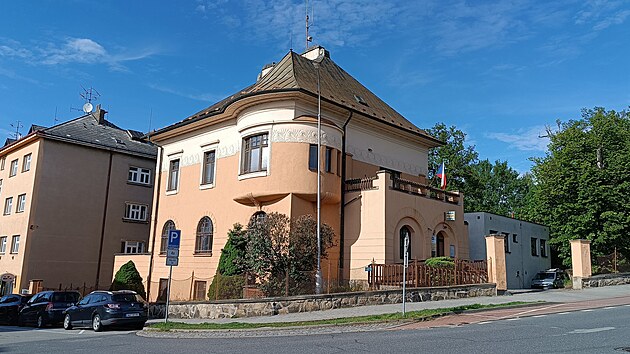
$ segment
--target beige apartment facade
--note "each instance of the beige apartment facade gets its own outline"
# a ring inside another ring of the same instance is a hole
[[[0,151],[0,163],[4,162],[4,169],[0,169],[0,199],[3,204],[3,213],[0,217],[0,241],[5,247],[0,246],[0,271],[2,278],[3,293],[30,292],[46,289],[82,289],[107,288],[111,284],[115,253],[126,252],[132,253],[145,252],[148,239],[150,211],[152,198],[156,148],[137,139],[141,134],[120,129],[104,119],[105,112],[99,108],[96,112],[49,128],[34,126],[25,137],[4,146]]]
[[[461,194],[444,192],[428,186],[428,150],[442,144],[408,121],[334,63],[325,48],[315,47],[301,55],[290,51],[279,63],[264,68],[255,84],[182,121],[151,134],[151,139],[159,148],[149,256],[133,261],[143,265],[140,270],[149,287],[149,300],[154,301],[163,297],[169,271],[166,265],[166,235],[171,228],[182,232],[178,266],[173,267],[171,300],[203,299],[217,268],[220,255],[229,231],[236,222],[246,226],[251,219],[273,212],[283,213],[292,218],[307,214],[315,216],[317,209],[317,153],[321,159],[321,221],[331,226],[335,233],[335,244],[322,264],[324,282],[366,281],[365,267],[372,262],[401,263],[400,239],[409,233],[411,240],[411,258],[424,259],[437,255],[468,258],[468,241],[463,219],[463,198]],[[321,150],[317,151],[318,124],[318,98],[321,98]],[[129,257],[116,258],[116,265],[122,265]]]

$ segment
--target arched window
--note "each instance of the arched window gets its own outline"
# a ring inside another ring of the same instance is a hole
[[[175,230],[176,229],[175,224],[172,220],[169,220],[164,224],[161,236],[160,250],[160,254],[164,254],[167,252],[169,231],[171,230]]]
[[[263,211],[259,211],[255,213],[254,213],[250,219],[250,225],[254,224],[261,223],[265,222],[267,218],[267,214]]]
[[[205,215],[199,222],[197,228],[196,234],[195,253],[211,253],[212,251],[213,225],[211,219]]]
[[[409,237],[408,254],[408,258],[411,259],[411,232],[409,227],[407,226],[403,226],[400,230],[400,246],[399,253],[400,259],[404,260],[404,249],[405,237]]]

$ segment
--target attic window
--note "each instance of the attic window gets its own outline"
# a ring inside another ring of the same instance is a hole
[[[356,101],[360,104],[364,105],[365,106],[369,106],[365,100],[360,96],[355,94],[354,97]]]
[[[116,143],[119,144],[125,145],[125,142],[120,139],[116,138],[115,139]]]

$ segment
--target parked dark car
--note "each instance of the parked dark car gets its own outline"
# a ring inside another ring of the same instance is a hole
[[[560,269],[554,268],[546,271],[542,271],[537,273],[533,278],[531,283],[531,287],[534,288],[548,289],[553,288],[560,288],[564,287],[564,283],[567,278],[566,273]]]
[[[18,318],[19,312],[26,303],[33,295],[8,294],[0,298],[0,324],[9,325],[16,325],[18,322]]]
[[[119,291],[94,291],[86,296],[74,306],[67,309],[64,317],[63,326],[67,331],[76,326],[90,326],[95,332],[102,331],[106,326],[120,325],[129,326],[135,329],[142,329],[148,318],[148,304],[134,291],[123,290]]]
[[[63,322],[64,312],[67,308],[77,303],[80,297],[80,293],[75,291],[43,291],[33,296],[20,311],[18,319],[18,325],[29,325],[33,324],[39,328],[49,325],[56,325]]]

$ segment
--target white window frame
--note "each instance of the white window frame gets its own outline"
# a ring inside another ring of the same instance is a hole
[[[0,239],[0,254],[4,254],[6,253],[6,249],[7,245],[8,236],[1,236]]]
[[[32,158],[32,154],[30,153],[23,157],[23,165],[22,172],[26,172],[30,170],[31,162]]]
[[[16,213],[19,213],[24,212],[25,208],[26,200],[26,194],[20,194],[19,196],[18,194],[17,204]]]
[[[18,167],[18,159],[16,159],[12,161],[11,162],[9,174],[9,177],[13,177],[13,176],[17,175]]]
[[[200,175],[200,189],[205,189],[214,187],[216,183],[216,176],[217,154],[217,149],[214,147],[202,150],[201,168]],[[206,184],[205,177],[206,177],[205,172],[205,166],[206,168],[205,160],[206,154],[214,153],[214,160],[212,164],[212,181]]]
[[[3,179],[0,178],[0,194],[1,196],[3,181]]]
[[[141,241],[125,241],[125,246],[124,253],[127,254],[139,254],[144,253],[145,249],[145,243]]]
[[[126,220],[143,222],[147,221],[148,209],[148,205],[144,204],[126,202],[125,205],[125,210],[124,219]]]
[[[166,190],[167,194],[175,194],[178,192],[180,179],[181,179],[182,159],[178,156],[168,160],[167,175],[167,179]],[[171,167],[176,160],[177,162],[177,171],[175,175],[175,180],[173,188],[171,188],[173,183],[173,171],[174,171]]]
[[[240,175],[253,176],[264,176],[268,175],[271,162],[271,137],[269,131],[264,130],[262,131],[253,132],[242,137],[240,159],[239,163],[240,169]],[[257,170],[253,171],[246,167],[246,161],[250,161],[251,166],[251,153],[255,150],[260,150],[259,166]],[[266,136],[266,145],[261,142],[260,146],[254,149],[250,148],[246,151],[246,141],[258,136]],[[247,153],[249,155],[249,159],[245,159]]]
[[[5,169],[6,157],[7,156],[4,156],[0,158],[0,171],[3,171]]]
[[[10,253],[13,254],[17,254],[19,250],[20,236],[18,235],[13,235],[12,238],[11,250]]]
[[[128,176],[128,182],[140,184],[145,185],[151,185],[151,170],[147,168],[138,167],[134,166],[130,166]]]
[[[9,215],[11,214],[13,197],[8,197],[5,199],[4,210],[3,215]]]

